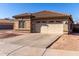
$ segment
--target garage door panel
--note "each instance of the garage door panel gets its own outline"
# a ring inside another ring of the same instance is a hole
[[[63,33],[63,24],[59,24],[58,22],[58,24],[50,23],[36,23],[35,26],[35,31],[38,33],[46,33],[50,34],[57,33]]]
[[[48,24],[48,33],[63,33],[63,24]]]
[[[48,26],[43,24],[43,26],[41,26],[41,33],[47,33],[48,31]]]

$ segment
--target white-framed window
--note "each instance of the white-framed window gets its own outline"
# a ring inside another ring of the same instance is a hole
[[[23,20],[19,20],[19,28],[24,28],[25,26],[25,21]]]

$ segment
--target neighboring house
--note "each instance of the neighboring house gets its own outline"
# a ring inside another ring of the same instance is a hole
[[[12,29],[13,29],[13,21],[12,23],[11,19],[5,19],[7,18],[3,19],[0,19],[0,30]]]
[[[47,34],[54,33],[60,33],[58,34],[63,33],[71,33],[73,28],[73,20],[71,15],[69,15],[57,12],[49,11],[39,11],[41,12],[30,13],[26,13],[13,16],[14,20],[15,18],[14,23],[14,30],[19,31],[24,31],[34,33],[49,33]]]

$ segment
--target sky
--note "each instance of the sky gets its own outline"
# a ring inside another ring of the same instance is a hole
[[[29,13],[36,12],[44,10],[54,11],[64,13],[73,15],[72,16],[74,21],[79,21],[79,3],[0,3],[0,18],[12,18],[12,16],[23,13]]]

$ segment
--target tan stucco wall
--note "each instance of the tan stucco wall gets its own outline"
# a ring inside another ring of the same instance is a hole
[[[26,30],[31,30],[31,23],[30,19],[28,20],[26,20],[26,25],[25,26]]]
[[[65,20],[63,22],[63,31],[64,33],[68,33],[68,24],[65,23],[69,21]]]
[[[64,27],[64,31],[63,29],[64,33],[71,33],[73,30],[73,23],[68,17],[67,19],[63,21]],[[67,22],[66,24],[64,23]],[[71,24],[72,24],[72,25],[71,26]]]
[[[14,24],[14,30],[20,31],[18,30],[23,31],[31,32],[31,23],[30,19],[22,19],[25,20],[25,24],[24,27],[26,28],[19,28],[19,19],[15,19]]]
[[[14,24],[14,28],[13,26],[14,30],[18,30],[18,22],[15,18]]]

